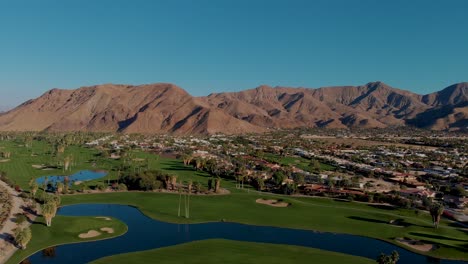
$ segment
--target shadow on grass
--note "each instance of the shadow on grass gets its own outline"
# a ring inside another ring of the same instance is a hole
[[[369,204],[368,206],[373,208],[385,210],[395,210],[397,209],[393,206],[380,204]]]
[[[34,221],[32,221],[32,224],[43,225],[43,226],[47,226],[44,222]]]
[[[468,223],[452,222],[448,224],[448,226],[458,228],[466,228],[468,227]],[[466,230],[461,229],[461,231],[464,231],[467,235],[468,233],[468,231]]]
[[[377,223],[388,224],[388,222],[386,221],[376,219],[360,217],[358,216],[351,216],[347,217],[347,218],[355,220],[363,221],[368,222]]]
[[[438,235],[428,234],[417,232],[411,232],[408,234],[415,236],[427,238],[443,240],[457,241],[464,242],[468,241],[468,240],[459,239],[445,236]]]
[[[352,201],[348,200],[339,198],[334,198],[333,201],[337,202],[341,202],[348,203]]]
[[[169,166],[163,169],[170,171],[182,171],[191,172],[195,172],[195,170],[182,166],[176,166],[170,165],[172,166]]]

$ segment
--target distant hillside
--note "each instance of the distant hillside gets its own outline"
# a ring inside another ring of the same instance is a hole
[[[318,127],[334,128],[361,127],[367,128],[406,125],[438,130],[449,129],[455,130],[468,127],[468,83],[455,84],[433,94],[421,95],[391,87],[381,82],[373,82],[360,86],[327,87],[315,89],[261,86],[254,89],[231,93],[218,93],[203,97],[194,97],[175,85],[162,83],[136,86],[107,84],[70,90],[52,89],[36,99],[28,101],[8,112],[0,115],[0,131],[120,131],[120,132],[194,134],[263,132],[273,128]]]

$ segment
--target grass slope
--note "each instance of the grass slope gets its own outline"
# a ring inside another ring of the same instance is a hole
[[[77,217],[57,216],[52,221],[52,226],[50,227],[45,226],[44,221],[41,217],[36,219],[36,221],[31,225],[32,233],[32,239],[25,250],[19,250],[5,263],[10,264],[15,264],[20,262],[27,257],[42,249],[61,244],[73,243],[103,239],[114,237],[124,234],[127,230],[127,226],[122,222],[116,219],[107,220],[91,217]],[[90,230],[98,230],[103,227],[109,227],[114,229],[114,233],[110,234],[103,232],[97,237],[86,239],[82,239],[78,237],[79,234],[88,232]]]
[[[345,263],[350,264],[358,263],[363,264],[375,262],[369,259],[360,257],[327,251],[303,247],[284,245],[278,245],[259,243],[244,242],[225,240],[204,240],[163,248],[102,258],[91,263],[98,264],[113,263],[117,264],[122,263],[160,263],[169,264],[184,263],[188,264],[195,263],[203,263],[207,264],[214,263],[234,264],[241,263],[256,263],[260,264],[265,263],[272,264],[276,263],[280,264],[297,263],[310,263],[315,262],[325,264]]]

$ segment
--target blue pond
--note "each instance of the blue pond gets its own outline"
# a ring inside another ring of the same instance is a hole
[[[72,175],[68,176],[70,183],[72,183],[78,181],[86,181],[96,179],[103,177],[107,175],[107,172],[103,171],[98,171],[84,170]],[[46,176],[36,179],[36,182],[40,185],[42,185],[47,177],[47,182],[53,184],[64,181],[65,176]]]
[[[260,226],[256,226],[233,223],[220,222],[197,224],[173,224],[154,220],[144,215],[136,208],[124,205],[94,204],[81,204],[62,207],[59,211],[58,215],[75,216],[109,216],[117,218],[126,223],[128,227],[128,232],[122,236],[106,240],[57,246],[54,257],[45,257],[41,251],[29,257],[32,264],[45,263],[49,264],[62,263],[72,264],[77,263],[86,263],[107,256],[118,254],[164,247],[199,240],[219,238],[242,241],[297,245],[350,254],[375,259],[382,252],[389,254],[393,250],[397,250],[400,254],[400,264],[436,263],[445,264],[466,263],[462,261],[441,260],[417,254],[382,241],[365,237],[342,234],[324,233],[305,230]]]

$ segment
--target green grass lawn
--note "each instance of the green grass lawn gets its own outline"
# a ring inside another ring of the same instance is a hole
[[[278,163],[282,165],[293,165],[300,169],[304,170],[305,171],[310,171],[310,167],[309,167],[311,160],[302,157],[296,156],[287,156],[285,157],[277,155],[271,153],[267,153],[266,156],[278,160]],[[332,171],[336,169],[334,166],[320,162],[320,169],[323,171]]]
[[[109,171],[109,175],[97,180],[87,181],[86,184],[91,186],[95,185],[98,181],[108,180],[114,180],[118,178],[118,172],[114,168],[122,161],[98,157],[99,151],[91,148],[72,146],[66,148],[63,157],[70,155],[74,156],[75,164],[71,171],[65,172],[61,169],[49,170],[45,170],[33,168],[32,165],[50,164],[56,164],[57,159],[48,154],[51,148],[47,143],[35,140],[32,148],[27,148],[17,143],[9,141],[2,141],[0,144],[1,151],[10,151],[12,154],[9,162],[0,163],[0,171],[6,171],[8,177],[13,180],[24,189],[29,189],[28,183],[31,178],[36,178],[44,176],[59,175],[70,175],[83,170],[92,170],[97,169]],[[184,166],[182,161],[173,159],[165,158],[137,150],[132,150],[133,156],[137,159],[149,159],[149,169],[155,169],[178,175],[179,179],[185,182],[190,180],[199,182],[206,187],[210,175],[205,172],[199,172],[190,167]],[[234,182],[224,181],[227,186],[234,186]],[[92,166],[94,162],[97,166]],[[77,189],[75,186],[71,189]]]
[[[16,264],[20,262],[25,258],[42,249],[61,244],[73,243],[103,239],[114,237],[124,234],[127,230],[127,226],[119,220],[111,218],[111,220],[102,219],[91,217],[79,217],[57,216],[52,221],[52,226],[50,227],[45,226],[43,218],[39,217],[31,227],[32,231],[32,239],[25,250],[18,250],[6,263]],[[88,232],[90,230],[94,230],[98,231],[102,234],[93,238],[83,239],[78,237],[79,234]],[[115,229],[113,234],[109,234],[98,230],[103,227],[107,227]]]
[[[59,175],[69,175],[85,169],[92,169],[101,168],[99,169],[109,168],[112,163],[117,161],[110,160],[99,163],[93,168],[91,160],[96,160],[97,150],[88,148],[73,146],[67,147],[63,156],[73,155],[76,165],[72,167],[72,172],[65,172],[61,169],[49,170],[45,170],[33,168],[32,165],[51,164],[56,164],[56,159],[49,154],[51,148],[47,143],[35,140],[32,148],[27,148],[22,146],[17,143],[9,141],[4,141],[0,143],[1,150],[11,152],[10,162],[0,163],[0,170],[7,172],[7,176],[23,188],[28,189],[28,183],[31,178],[37,178],[42,176]]]
[[[208,264],[213,263],[235,264],[240,263],[256,263],[260,264],[265,263],[271,264],[306,263],[336,264],[337,263],[358,264],[375,263],[375,261],[366,258],[310,248],[295,246],[245,242],[215,239],[187,243],[169,247],[133,253],[117,255],[100,259],[91,263],[97,264],[112,263],[118,264],[121,263],[159,263],[172,264],[185,263],[189,264],[194,263],[204,263]]]

